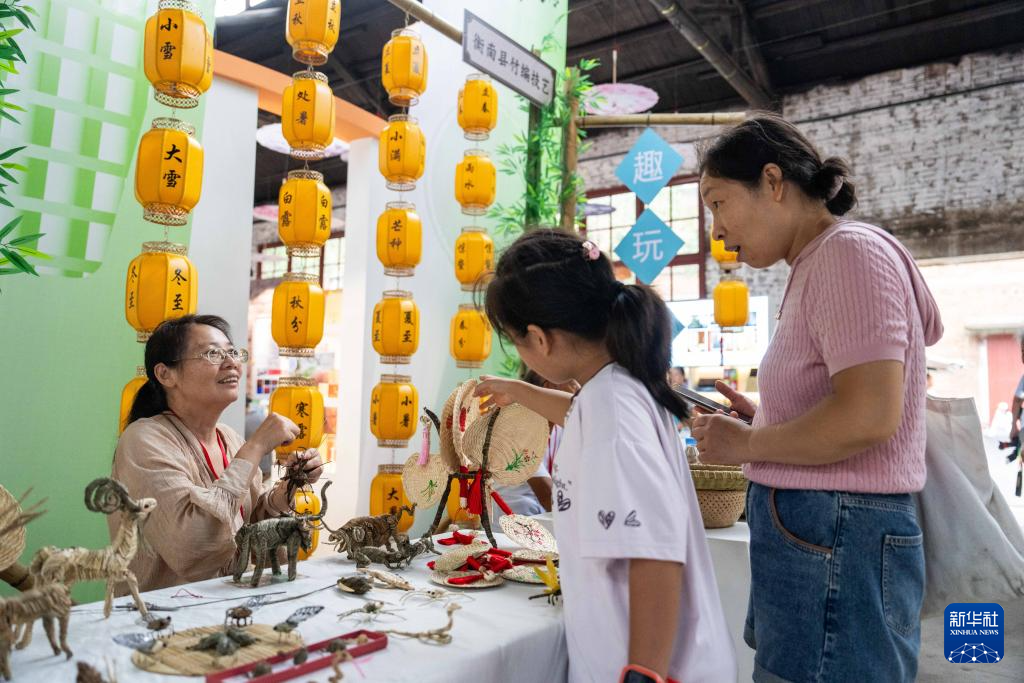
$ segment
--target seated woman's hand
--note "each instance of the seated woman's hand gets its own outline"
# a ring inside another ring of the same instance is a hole
[[[306,481],[311,484],[317,482],[321,476],[323,471],[323,463],[317,449],[312,448],[302,451],[297,451],[290,454],[283,464],[288,469],[298,469],[300,466],[304,473]]]

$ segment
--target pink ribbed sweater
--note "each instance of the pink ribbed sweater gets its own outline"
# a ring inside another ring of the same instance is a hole
[[[745,466],[745,472],[751,481],[779,488],[884,493],[918,492],[925,484],[925,405],[926,383],[925,347],[935,343],[942,336],[942,325],[937,307],[909,252],[893,237],[878,227],[842,219],[807,245],[793,262],[776,331],[758,371],[760,405],[753,424],[755,428],[789,421],[803,414],[832,392],[830,376],[850,367],[879,360],[900,360],[906,368],[902,422],[891,439],[833,465],[810,466],[752,463]]]

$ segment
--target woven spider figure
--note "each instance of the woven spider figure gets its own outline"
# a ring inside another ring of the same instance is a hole
[[[407,592],[401,596],[399,601],[402,603],[409,601],[418,602],[421,606],[431,604],[440,603],[446,606],[452,603],[458,603],[460,600],[471,601],[475,599],[471,596],[463,593],[456,593],[439,588],[425,588]]]
[[[404,621],[404,617],[398,614],[399,610],[387,608],[387,603],[379,601],[369,601],[360,607],[338,614],[339,621],[343,621],[350,618],[353,618],[362,623],[368,623],[375,622],[379,619],[385,616],[392,616]]]

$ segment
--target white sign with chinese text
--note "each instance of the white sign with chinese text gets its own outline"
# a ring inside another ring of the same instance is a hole
[[[470,12],[465,10],[463,36],[463,60],[540,106],[548,105],[553,99],[555,79],[555,70],[534,54]]]

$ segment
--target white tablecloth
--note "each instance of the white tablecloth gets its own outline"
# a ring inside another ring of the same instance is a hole
[[[544,587],[508,582],[496,588],[457,591],[473,596],[455,615],[452,643],[444,646],[428,645],[415,640],[391,637],[386,649],[344,666],[345,681],[444,683],[459,680],[545,682],[565,681],[567,673],[567,655],[560,607],[549,606],[544,599],[528,600]],[[114,664],[118,683],[201,680],[197,677],[166,676],[140,671],[130,661],[131,651],[112,642],[113,634],[145,631],[138,613],[115,610],[109,620],[103,620],[100,602],[73,608],[68,642],[76,657],[68,663],[63,656],[53,656],[40,624],[36,625],[32,645],[26,650],[12,652],[11,665],[15,681],[74,682],[77,660],[86,661],[104,673],[108,657]],[[325,605],[324,611],[300,625],[298,630],[308,644],[361,628],[417,631],[442,627],[447,619],[443,606],[410,604],[401,610],[405,621],[389,620],[362,626],[350,619],[339,624],[336,614],[363,605],[364,599],[331,588],[305,598],[263,607],[254,614],[255,623],[276,624],[304,605]],[[225,577],[191,584],[184,587],[208,599],[282,590],[293,596],[333,584],[341,576],[355,572],[354,565],[339,555],[300,563],[297,581],[276,583],[256,589],[233,586]],[[225,609],[242,601],[170,612],[175,630],[223,623]],[[433,557],[420,556],[402,575],[417,587],[437,587],[429,582],[426,562]],[[181,587],[144,593],[145,601],[160,605],[188,604],[197,598],[171,598]],[[398,604],[401,591],[374,589],[366,597]],[[327,681],[330,668],[295,680]],[[516,547],[500,535],[496,536],[501,547]],[[131,599],[120,598],[114,604],[122,604]]]

